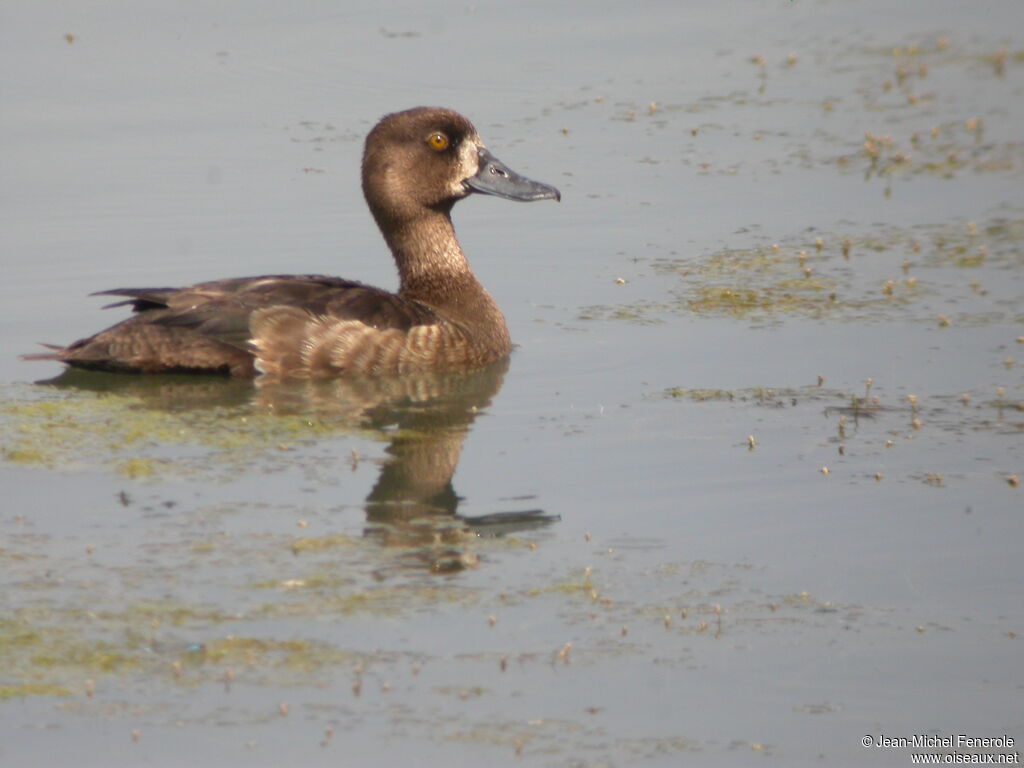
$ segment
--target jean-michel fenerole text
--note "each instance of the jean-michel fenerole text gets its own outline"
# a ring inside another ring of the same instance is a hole
[[[1012,749],[1015,745],[1014,738],[1006,735],[994,737],[978,737],[961,734],[945,736],[930,734],[917,734],[907,737],[891,737],[883,734],[877,736],[873,742],[873,746],[881,748],[934,748],[957,749]]]

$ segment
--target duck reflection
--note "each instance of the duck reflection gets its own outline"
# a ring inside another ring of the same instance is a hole
[[[254,381],[191,376],[123,376],[70,369],[59,377],[40,384],[130,396],[140,399],[146,407],[169,411],[238,406],[284,415],[307,415],[339,425],[339,431],[374,429],[388,438],[387,456],[376,482],[365,501],[367,524],[363,534],[385,546],[405,547],[408,563],[440,573],[477,565],[476,556],[467,545],[480,536],[500,536],[550,524],[560,519],[539,509],[503,511],[472,518],[458,514],[460,499],[451,482],[466,438],[478,414],[488,406],[501,388],[509,361],[505,359],[473,372],[427,371],[410,375],[300,380],[258,379]]]

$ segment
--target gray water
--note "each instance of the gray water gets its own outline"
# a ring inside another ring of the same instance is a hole
[[[1024,15],[1018,2],[832,2],[356,4],[5,3],[0,9],[0,349],[0,478],[0,765],[684,765],[908,765],[915,748],[862,747],[862,738],[967,735],[1024,739],[1022,691],[1024,244]],[[18,359],[38,342],[65,343],[118,320],[91,291],[280,272],[336,274],[391,288],[395,271],[358,191],[361,140],[381,114],[420,104],[448,105],[470,117],[493,152],[518,171],[561,188],[563,203],[522,206],[476,197],[454,211],[461,243],[506,315],[517,347],[507,367],[471,377],[275,388],[215,380],[76,378],[53,387],[61,366]]]

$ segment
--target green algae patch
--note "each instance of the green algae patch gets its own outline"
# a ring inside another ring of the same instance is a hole
[[[246,671],[250,680],[268,684],[294,684],[325,668],[351,664],[364,658],[365,654],[336,648],[326,643],[302,638],[282,640],[262,637],[229,635],[198,644],[173,639],[161,641],[151,637],[158,625],[151,626],[145,635],[125,630],[123,624],[131,622],[136,612],[132,610],[123,615],[97,616],[106,635],[114,640],[97,639],[69,628],[74,612],[0,619],[0,650],[5,660],[5,684],[0,687],[0,700],[31,696],[70,696],[77,687],[88,695],[94,680],[109,679],[124,683],[155,675],[191,685],[203,679],[221,679],[217,671],[203,672],[204,667],[227,667]],[[59,622],[60,626],[43,625],[42,620]]]
[[[653,266],[657,274],[680,274],[684,281],[677,289],[677,307],[698,315],[725,316],[740,319],[766,319],[779,316],[822,318],[883,306],[886,302],[882,296],[871,297],[863,296],[841,298],[847,275],[825,269],[828,261],[813,244],[799,241],[784,248],[776,244],[754,249],[730,249],[714,253],[694,268],[688,269],[676,261],[659,262]]]
[[[349,663],[358,657],[354,654],[337,650],[325,644],[299,639],[293,640],[277,640],[253,637],[228,636],[206,644],[202,650],[202,660],[208,663],[242,668],[249,667],[276,670],[305,675],[326,667]]]
[[[862,172],[866,180],[874,178],[890,184],[892,178],[906,178],[930,176],[942,179],[952,179],[967,173],[981,174],[1020,171],[1021,159],[1019,147],[1015,142],[978,142],[983,128],[978,120],[968,128],[962,123],[945,123],[932,128],[930,134],[912,133],[906,138],[895,140],[889,135],[879,136],[868,131],[862,144],[851,151],[830,159],[842,171]],[[891,187],[887,187],[887,194],[891,194]]]
[[[161,640],[153,636],[164,622],[175,624],[203,616],[202,612],[188,610],[170,614],[180,621],[168,621],[168,611],[158,607],[153,612],[144,606],[132,606],[122,614],[108,613],[89,614],[89,633],[77,628],[84,621],[77,611],[21,611],[16,615],[0,619],[0,654],[5,660],[5,685],[0,687],[0,700],[28,696],[68,696],[79,685],[91,686],[94,679],[109,678],[123,682],[153,675],[181,679],[183,668],[195,669],[213,665],[255,670],[264,682],[273,673],[276,682],[291,683],[325,667],[347,664],[360,658],[360,654],[336,649],[325,643],[304,639],[279,640],[270,638],[230,635],[198,644],[170,638]],[[159,616],[159,620],[142,622],[145,632],[133,631],[128,627],[140,624],[139,619],[150,615]]]
[[[9,385],[0,388],[0,460],[21,466],[74,471],[102,469],[135,481],[175,475],[203,478],[230,477],[265,466],[269,460],[277,467],[287,466],[295,447],[354,432],[379,438],[378,433],[357,428],[346,422],[261,410],[249,403],[188,409],[155,407],[152,398],[132,394]]]
[[[308,537],[295,539],[290,545],[291,551],[295,554],[311,551],[319,551],[341,547],[349,547],[357,545],[359,543],[349,536],[341,534],[320,537]]]
[[[657,396],[670,399],[684,399],[696,402],[719,401],[750,403],[757,405],[767,405],[775,407],[780,403],[794,403],[799,400],[808,399],[837,401],[847,405],[852,402],[854,406],[866,410],[868,405],[860,399],[844,393],[812,385],[802,387],[755,387],[738,390],[729,390],[709,388],[699,388],[669,387],[661,391]]]
[[[338,589],[336,583],[326,583],[319,589],[315,576],[309,585],[310,589],[301,589],[300,579],[272,583],[260,582],[249,585],[254,589],[265,589],[269,587],[287,587],[282,601],[254,606],[248,613],[248,618],[269,619],[320,617],[327,615],[351,616],[361,614],[381,616],[397,616],[429,610],[438,605],[472,606],[478,604],[480,597],[475,590],[458,587],[452,584],[436,586],[430,585],[384,586],[346,592]],[[295,583],[295,588],[287,589],[289,582]]]
[[[94,611],[95,615],[106,621],[112,621],[129,626],[144,627],[155,627],[164,624],[179,626],[225,623],[233,618],[216,609],[189,604],[173,600],[141,600],[129,604],[121,611]]]
[[[49,466],[53,464],[53,457],[40,450],[33,448],[18,447],[18,446],[10,448],[4,446],[0,448],[0,456],[5,461],[17,464]]]
[[[759,324],[772,324],[788,318],[857,322],[904,320],[942,326],[1024,322],[1020,307],[1024,301],[1024,219],[994,218],[984,222],[946,223],[909,229],[873,227],[869,231],[792,237],[749,247],[732,248],[692,257],[656,257],[648,261],[632,259],[656,279],[659,291],[668,285],[668,293],[628,304],[589,306],[580,311],[580,319],[660,324],[675,316],[729,318]]]
[[[731,287],[718,285],[702,286],[689,301],[689,308],[696,313],[716,313],[741,318],[760,313],[769,314],[779,313],[786,314],[818,314],[826,312],[831,299],[821,297],[821,292],[829,289],[820,281],[801,281],[783,280],[759,290],[735,286]]]
[[[468,744],[482,744],[492,746],[514,747],[519,754],[525,746],[540,742],[542,746],[531,751],[550,753],[553,749],[552,744],[562,742],[571,734],[579,734],[585,730],[577,721],[546,718],[527,722],[518,721],[502,723],[453,724],[452,729],[445,733],[443,737],[446,741]]]
[[[0,685],[0,701],[17,698],[38,697],[67,697],[72,695],[70,690],[60,685],[45,683],[24,683],[13,685]]]
[[[528,597],[533,597],[550,594],[572,595],[577,594],[590,596],[594,594],[594,587],[591,581],[590,569],[588,567],[579,578],[572,578],[537,587],[531,587],[524,593]]]
[[[76,630],[64,612],[52,616],[48,614],[32,615],[21,612],[0,619],[0,654],[4,659],[6,676],[17,681],[7,685],[13,696],[22,695],[16,691],[24,691],[32,695],[64,695],[66,680],[82,680],[100,675],[121,675],[140,669],[143,660],[137,651],[106,640],[86,635]]]
[[[114,468],[117,473],[131,479],[135,479],[152,476],[157,473],[157,466],[155,462],[147,459],[135,458],[118,463]]]
[[[38,630],[26,622],[8,617],[0,617],[0,656],[6,657],[21,648],[31,647],[42,642],[42,636]]]
[[[52,652],[44,650],[29,657],[34,668],[63,668],[92,673],[107,673],[122,672],[139,666],[140,660],[104,642],[91,643],[75,640],[58,643]]]
[[[640,325],[651,325],[663,323],[665,315],[670,314],[673,310],[673,305],[651,301],[620,305],[593,305],[582,308],[578,314],[579,319],[587,321],[604,320],[617,321]]]

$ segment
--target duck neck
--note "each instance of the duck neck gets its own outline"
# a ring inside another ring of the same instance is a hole
[[[410,221],[394,224],[384,234],[394,256],[400,277],[399,295],[405,298],[417,300],[436,308],[461,314],[468,311],[486,308],[498,312],[497,308],[490,296],[475,277],[459,244],[449,214],[444,211],[431,211]]]
[[[385,236],[396,262],[400,278],[400,294],[409,298],[416,298],[432,303],[442,300],[450,290],[464,290],[466,283],[477,283],[471,272],[468,262],[457,240],[451,220],[447,213],[432,211],[413,220],[394,224],[385,231]]]
[[[381,228],[396,261],[400,278],[399,296],[423,303],[459,325],[467,332],[488,346],[505,354],[511,348],[505,318],[491,296],[475,277],[457,240],[449,212],[433,210],[407,221],[389,222],[389,226]]]

